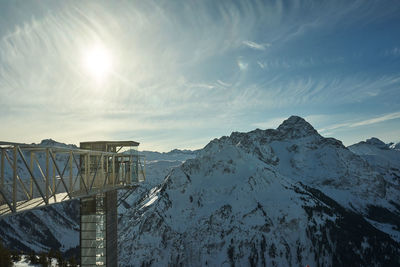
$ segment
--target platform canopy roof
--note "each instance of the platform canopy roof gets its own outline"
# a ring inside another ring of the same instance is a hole
[[[111,146],[139,146],[140,143],[139,142],[131,141],[88,141],[84,142],[80,142],[81,147],[82,145],[97,144],[105,144]]]

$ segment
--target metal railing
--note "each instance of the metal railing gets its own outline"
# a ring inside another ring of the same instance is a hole
[[[132,186],[145,180],[145,160],[143,156],[137,154],[116,153],[64,147],[31,145],[6,142],[0,142],[0,216],[31,209],[42,206],[77,198],[93,195],[111,190]]]

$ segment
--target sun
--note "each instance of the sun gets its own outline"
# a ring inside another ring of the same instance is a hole
[[[109,50],[104,47],[105,46],[97,45],[89,49],[84,53],[83,63],[86,70],[92,77],[99,81],[104,79],[110,74],[112,67],[112,58]]]

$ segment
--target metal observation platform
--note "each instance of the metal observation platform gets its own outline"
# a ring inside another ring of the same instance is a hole
[[[0,142],[0,218],[21,212],[73,199],[80,199],[80,230],[81,266],[117,266],[117,189],[133,189],[141,182],[145,180],[145,160],[143,156],[139,155],[137,150],[139,143],[132,141],[96,141],[94,142],[80,142],[80,149],[70,146],[44,146],[7,142]]]

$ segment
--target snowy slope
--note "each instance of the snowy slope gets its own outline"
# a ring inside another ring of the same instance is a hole
[[[11,249],[15,250],[28,252],[32,250],[38,252],[51,250],[50,248],[60,250],[68,255],[75,253],[79,251],[76,247],[79,245],[79,201],[71,201],[60,204],[53,205],[44,209],[36,210],[0,219],[0,236],[6,246]],[[177,149],[167,153],[149,152],[145,153],[153,155],[152,160],[146,164],[146,171],[147,179],[131,196],[131,198],[138,198],[145,197],[149,194],[149,190],[156,185],[162,182],[171,169],[178,166],[188,158],[194,158],[196,152],[187,150],[181,151]],[[76,146],[63,144],[50,139],[42,140],[38,146],[54,146],[61,147],[76,148]],[[68,158],[63,155],[57,155],[56,159],[61,167]],[[38,152],[37,157],[42,166],[44,166],[45,157]],[[11,171],[10,166],[6,165],[6,177],[11,177]],[[29,177],[29,175],[22,170],[18,170],[21,177]],[[123,213],[125,209],[122,204],[118,211]],[[28,162],[30,154],[25,155]],[[121,189],[120,196],[124,193]],[[35,168],[35,172],[40,171]],[[40,176],[40,172],[35,174]]]
[[[376,138],[372,138],[365,141],[360,142],[356,144],[349,146],[349,149],[354,153],[361,156],[365,160],[375,169],[377,169],[380,173],[384,174],[386,179],[396,184],[400,184],[400,144],[394,145],[388,145]]]
[[[339,140],[321,137],[310,124],[300,117],[292,116],[275,130],[257,130],[247,133],[233,133],[229,136],[213,140],[202,150],[192,152],[175,150],[167,153],[145,152],[148,162],[146,167],[147,181],[133,192],[119,208],[119,242],[120,266],[136,266],[140,265],[231,266],[331,266],[400,266],[400,184],[396,176],[398,154],[388,154],[381,151],[395,151],[394,146],[384,146],[375,140],[368,149],[376,152],[380,157],[378,161],[372,159],[365,149],[345,148]],[[50,247],[66,250],[77,245],[79,236],[77,229],[77,203],[70,202],[50,207],[51,212],[36,211],[0,220],[0,233],[8,247],[26,250],[32,249],[40,251]]]
[[[48,251],[52,248],[60,251],[69,255],[76,252],[76,248],[79,243],[79,202],[75,201],[70,201],[44,208],[27,212],[13,216],[9,216],[0,220],[0,235],[5,246],[11,249],[19,251],[29,252],[33,250],[37,252]]]
[[[146,157],[146,180],[140,184],[140,186],[136,189],[131,191],[128,199],[130,203],[134,203],[141,199],[146,198],[153,194],[152,189],[162,183],[166,177],[172,169],[179,166],[184,162],[189,159],[195,158],[199,151],[183,150],[178,150],[176,149],[166,153],[155,152],[151,151],[143,151],[139,153]],[[122,217],[126,211],[126,210],[131,208],[131,206],[127,201],[123,201],[122,204],[118,208],[118,212]],[[119,193],[120,198],[126,193],[130,193],[125,190],[120,190]]]
[[[26,255],[22,255],[20,260],[18,262],[14,262],[14,267],[38,267],[43,265],[41,264],[32,264],[29,259],[29,256]],[[56,259],[52,258],[50,263],[49,263],[48,267],[58,267],[60,266],[57,261]]]
[[[223,265],[294,266],[309,264],[313,266],[344,265],[350,263],[357,265],[377,265],[394,266],[400,263],[399,255],[400,249],[400,231],[399,185],[385,180],[385,176],[363,159],[346,148],[338,140],[324,138],[317,133],[314,128],[300,117],[292,116],[275,130],[257,130],[247,133],[233,133],[228,137],[212,140],[195,158],[172,170],[168,177],[146,197],[133,200],[133,208],[126,211],[121,218],[119,242],[120,261],[123,266],[148,265],[219,266]]]
[[[154,186],[160,184],[171,170],[171,169],[180,165],[187,160],[195,158],[199,154],[199,150],[192,151],[190,150],[182,150],[174,149],[167,153],[163,152],[164,153],[149,151],[143,151],[139,153],[144,155],[146,160],[146,169],[148,170],[146,173],[146,180],[144,185],[149,185]]]
[[[390,149],[400,150],[400,142],[398,143],[391,143],[389,147],[392,148]]]

